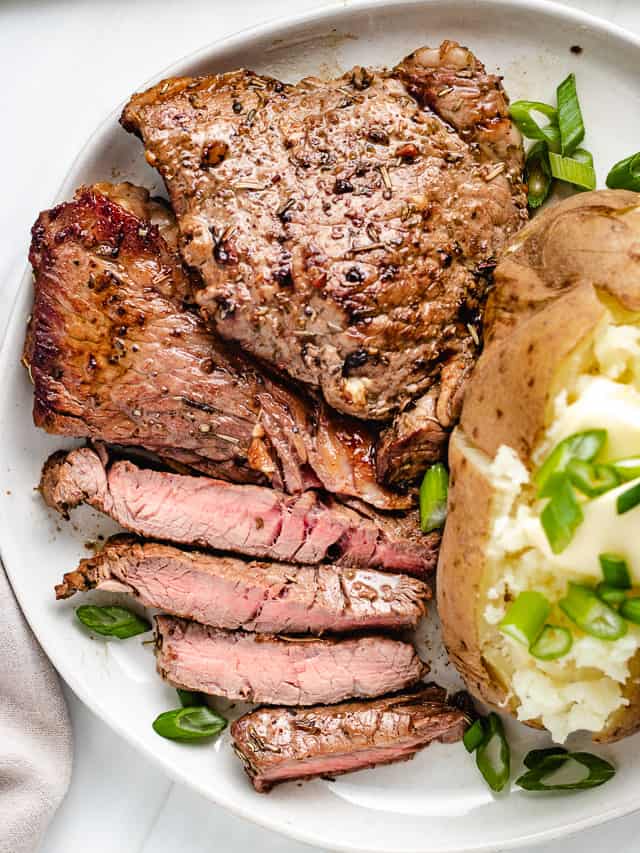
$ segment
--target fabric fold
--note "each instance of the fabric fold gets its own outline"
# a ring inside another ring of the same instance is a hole
[[[49,822],[66,793],[70,779],[72,763],[72,738],[70,720],[58,677],[28,626],[20,610],[3,569],[0,563],[0,853],[34,853]]]

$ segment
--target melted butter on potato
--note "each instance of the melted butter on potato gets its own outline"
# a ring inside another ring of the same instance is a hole
[[[558,742],[575,730],[601,731],[612,713],[628,703],[621,689],[630,677],[630,662],[640,648],[640,627],[630,624],[627,635],[611,643],[582,633],[555,605],[550,622],[571,628],[575,640],[569,653],[555,661],[540,661],[529,654],[527,648],[500,633],[497,627],[509,604],[522,590],[540,590],[554,604],[565,594],[568,580],[596,585],[603,578],[597,555],[608,551],[625,556],[635,585],[640,585],[640,550],[637,546],[640,509],[618,516],[616,509],[617,496],[638,481],[632,481],[582,504],[584,519],[565,551],[553,555],[539,518],[544,503],[537,500],[527,469],[512,448],[502,445],[486,471],[493,488],[493,522],[486,546],[487,572],[479,639],[483,656],[497,673],[501,673],[517,701],[517,717],[523,721],[539,719]],[[599,326],[576,374],[554,400],[552,421],[532,458],[537,466],[562,439],[586,429],[603,428],[609,432],[602,462],[640,454],[640,330],[634,325],[616,325],[611,314]]]

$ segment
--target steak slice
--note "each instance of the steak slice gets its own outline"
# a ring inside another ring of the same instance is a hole
[[[130,536],[116,536],[109,540],[102,551],[94,557],[82,560],[75,571],[65,574],[63,582],[56,587],[56,598],[64,598],[89,589],[120,591],[135,595],[144,606],[152,607],[214,627],[262,633],[317,634],[368,629],[413,629],[424,614],[430,588],[420,581],[403,575],[389,575],[375,571],[345,569],[329,565],[295,566],[279,563],[245,562],[239,559],[181,550],[160,543],[143,543]]]
[[[330,707],[318,706],[310,708],[260,708],[243,716],[233,723],[231,730],[235,751],[244,763],[245,769],[256,791],[263,793],[282,782],[322,776],[332,777],[353,771],[410,759],[421,749],[435,741],[450,743],[460,740],[467,725],[467,719],[462,711],[446,703],[446,691],[436,687],[428,687],[417,692],[367,701],[348,702]]]
[[[422,536],[415,515],[400,518],[384,516],[363,505],[361,512],[313,490],[293,497],[266,487],[233,484],[205,477],[189,476],[141,468],[128,461],[119,461],[107,468],[97,453],[89,447],[53,454],[44,465],[40,487],[45,503],[64,514],[77,505],[84,502],[105,513],[126,529],[141,536],[280,561],[313,564],[324,561],[355,568],[374,568],[421,576],[435,568],[440,535]]]
[[[158,616],[156,620],[156,656],[158,673],[173,686],[237,700],[269,704],[296,705],[332,704],[351,697],[372,697],[405,688],[417,682],[427,670],[411,644],[379,635],[346,638],[338,640],[282,637],[273,635],[228,631],[169,616]]]
[[[373,458],[373,435],[367,426],[328,413],[327,409],[275,381],[213,337],[197,314],[183,309],[192,291],[177,252],[175,219],[167,207],[150,201],[146,191],[128,184],[114,186],[102,184],[80,190],[74,200],[41,214],[34,228],[30,257],[35,273],[35,299],[23,357],[35,386],[34,422],[49,432],[145,448],[209,474],[238,482],[268,482],[294,493],[319,484],[333,492],[357,496],[384,508],[407,507],[411,500],[378,486]]]
[[[433,387],[444,386],[443,372],[462,373],[459,366],[476,357],[478,336],[475,328],[492,266],[504,243],[527,220],[521,137],[509,120],[508,101],[498,76],[489,74],[471,52],[451,41],[437,48],[417,50],[391,71],[357,68],[332,81],[308,78],[293,86],[244,70],[210,76],[168,79],[131,99],[120,118],[124,128],[142,137],[148,162],[157,167],[165,180],[179,223],[183,258],[204,280],[195,298],[209,324],[225,338],[300,381],[321,390],[327,402],[337,410],[365,419],[385,420]]]

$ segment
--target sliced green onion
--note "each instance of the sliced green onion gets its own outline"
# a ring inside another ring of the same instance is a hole
[[[635,508],[640,502],[640,484],[637,484],[618,496],[616,504],[617,512],[619,514],[623,514]]]
[[[515,101],[510,108],[510,116],[518,128],[525,137],[547,143],[552,150],[560,150],[560,134],[557,122],[557,110],[552,106],[542,102],[524,101]],[[540,126],[532,114],[534,112],[540,113],[550,120],[548,124]]]
[[[592,155],[583,149],[579,149],[574,152],[573,157],[563,156],[549,150],[549,163],[552,176],[558,179],[589,190],[595,189],[596,179]]]
[[[616,163],[611,169],[606,179],[606,186],[613,189],[625,189],[640,192],[640,151]]]
[[[485,739],[485,730],[482,718],[478,718],[465,732],[463,739],[463,743],[468,753],[471,753],[475,751]]]
[[[536,142],[527,154],[525,166],[525,178],[528,189],[528,206],[533,209],[541,206],[548,196],[553,182],[549,162],[547,145],[543,142]]]
[[[486,735],[484,741],[476,748],[476,764],[491,789],[498,792],[504,788],[510,777],[510,749],[504,731],[502,723],[498,715],[492,712],[486,719],[485,723],[486,729]]]
[[[198,692],[194,692],[178,688],[177,691],[182,707],[187,707],[202,706],[206,705],[206,698],[205,694]]]
[[[626,599],[626,591],[616,586],[613,586],[605,582],[600,582],[596,588],[596,593],[601,600],[612,606],[621,604]]]
[[[566,628],[548,624],[543,629],[539,636],[531,646],[529,650],[531,655],[540,660],[555,660],[567,654],[571,648],[573,643],[573,638],[571,632]]]
[[[640,624],[640,597],[632,597],[627,599],[621,604],[619,613],[627,620],[635,624]]]
[[[577,149],[584,137],[585,131],[583,120],[577,93],[575,76],[572,72],[557,88],[557,117],[560,134],[561,148],[562,155],[569,156]]]
[[[596,497],[614,488],[620,484],[620,478],[614,467],[608,465],[591,463],[578,459],[571,459],[567,466],[567,473],[572,484],[581,492],[589,497]]]
[[[442,528],[446,520],[448,487],[448,473],[446,467],[441,463],[436,463],[429,468],[424,477],[420,487],[419,500],[421,529],[425,533]]]
[[[193,706],[165,712],[159,715],[153,723],[153,729],[161,736],[169,739],[191,741],[213,736],[221,732],[227,726],[227,720],[205,706]]]
[[[569,545],[577,528],[583,520],[584,516],[567,476],[562,474],[555,474],[546,484],[545,489],[553,482],[553,493],[550,500],[541,512],[541,523],[554,554],[560,553]]]
[[[578,584],[570,582],[566,596],[558,602],[559,606],[569,619],[577,625],[587,634],[606,641],[614,641],[625,635],[627,631],[627,627],[622,617],[611,607],[599,598],[591,588]]]
[[[573,434],[560,442],[551,452],[535,475],[534,479],[540,489],[539,495],[549,477],[554,473],[561,472],[565,470],[570,460],[576,458],[589,462],[593,461],[602,449],[607,439],[607,431],[603,429],[594,429]]]
[[[618,460],[609,463],[617,472],[623,482],[629,481],[640,477],[640,457],[632,457]]]
[[[125,639],[148,631],[152,628],[149,622],[128,609],[120,606],[106,606],[84,605],[77,608],[75,612],[79,621],[92,631],[103,636],[116,637],[120,639]]]
[[[615,774],[615,769],[610,763],[599,757],[589,753],[579,752],[572,753],[562,752],[556,752],[548,755],[515,781],[518,786],[528,791],[583,790],[599,786],[610,780]],[[568,762],[575,762],[588,770],[587,776],[575,782],[559,783],[545,783],[545,779],[563,767]],[[524,764],[528,766],[526,757]]]
[[[500,630],[517,641],[529,647],[539,636],[551,610],[551,606],[548,600],[542,593],[535,591],[524,591],[519,594],[515,600],[509,607],[499,626]]]
[[[599,560],[605,583],[613,587],[625,590],[631,588],[631,579],[630,574],[626,560],[619,555],[611,553],[603,553],[599,555]]]
[[[525,756],[523,762],[526,768],[532,769],[536,767],[548,757],[553,756],[562,755],[566,756],[568,752],[567,748],[556,746],[552,747],[532,750]]]

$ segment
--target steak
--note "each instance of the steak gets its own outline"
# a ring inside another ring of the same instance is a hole
[[[41,214],[34,227],[30,257],[35,273],[35,299],[23,357],[35,386],[34,422],[49,432],[144,448],[214,476],[238,482],[270,483],[294,493],[319,484],[339,494],[355,495],[384,508],[408,507],[410,500],[377,485],[373,449],[374,436],[369,427],[329,413],[327,408],[286,387],[211,336],[196,313],[184,309],[191,299],[191,285],[177,253],[175,219],[167,207],[149,200],[147,191],[128,185],[101,185],[80,190],[74,200]]]
[[[437,418],[437,393],[430,392],[418,400],[415,406],[399,414],[393,423],[382,433],[377,447],[376,462],[379,480],[395,483],[408,483],[422,475],[428,466],[436,460],[445,459],[449,434]]]
[[[64,514],[83,502],[110,516],[124,528],[141,536],[280,561],[313,564],[324,561],[355,568],[375,568],[420,576],[435,568],[440,534],[424,536],[420,533],[416,515],[386,517],[367,507],[357,508],[341,504],[330,496],[310,490],[298,496],[291,496],[266,487],[232,484],[206,477],[190,476],[141,468],[128,461],[118,461],[107,468],[97,452],[88,447],[53,454],[43,468],[40,489],[46,503]]]
[[[350,702],[328,707],[318,706],[310,708],[260,708],[239,718],[231,727],[234,749],[242,761],[254,787],[259,793],[267,792],[277,783],[320,776],[331,777],[358,770],[410,759],[421,749],[435,741],[450,743],[460,740],[468,723],[463,711],[446,704],[446,691],[436,687],[428,687],[418,692],[367,701]]]
[[[357,67],[335,80],[305,79],[294,86],[244,70],[203,77],[170,78],[131,99],[120,118],[124,128],[142,137],[148,162],[159,169],[166,183],[181,231],[181,252],[188,265],[199,272],[204,283],[194,296],[208,324],[224,337],[297,380],[318,389],[333,408],[361,418],[385,421],[431,388],[444,392],[447,405],[438,406],[446,420],[455,419],[459,387],[478,351],[478,319],[490,273],[505,242],[527,219],[521,136],[509,118],[508,101],[501,84],[470,51],[448,40],[437,49],[418,49],[390,71]]]
[[[267,704],[298,705],[331,704],[352,697],[372,697],[406,688],[420,680],[426,669],[411,644],[379,635],[336,640],[308,638],[299,639],[219,629],[168,616],[158,616],[156,620],[156,656],[158,673],[173,686],[231,699]]]
[[[94,557],[82,560],[75,571],[65,574],[63,583],[56,587],[56,598],[66,598],[78,591],[95,589],[125,592],[135,596],[144,606],[152,607],[214,627],[262,633],[317,634],[368,629],[413,629],[423,615],[430,591],[426,584],[403,575],[390,575],[374,571],[345,569],[329,565],[295,566],[279,563],[245,562],[239,559],[181,550],[164,544],[144,543],[129,536],[116,536],[109,540],[102,551]]]

